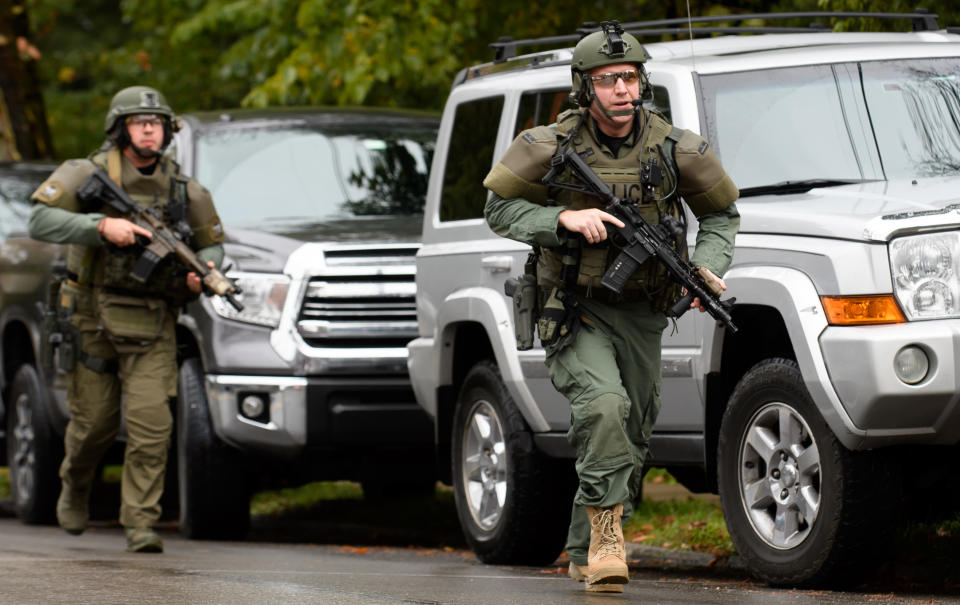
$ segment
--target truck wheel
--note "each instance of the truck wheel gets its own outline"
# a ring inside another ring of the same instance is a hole
[[[572,462],[551,459],[537,451],[531,433],[505,386],[496,364],[491,361],[481,361],[468,372],[461,389],[453,422],[452,449],[452,467],[456,508],[466,540],[480,560],[489,564],[515,564],[546,565],[556,560],[563,548],[569,522],[572,498],[576,483]]]
[[[723,510],[730,536],[752,573],[762,580],[775,585],[825,585],[862,566],[870,549],[871,535],[881,535],[878,514],[886,509],[879,494],[874,497],[871,486],[882,483],[870,467],[870,457],[849,452],[840,444],[822,418],[806,389],[797,363],[787,359],[767,359],[750,369],[735,388],[723,417],[718,442],[718,479]]]
[[[55,523],[55,510],[60,488],[58,468],[63,456],[63,439],[54,431],[47,412],[47,394],[41,384],[35,368],[26,363],[17,370],[11,385],[8,414],[7,460],[15,510],[22,522],[29,524]]]
[[[191,358],[184,361],[180,369],[178,391],[176,453],[180,507],[180,533],[190,539],[240,539],[246,534],[250,523],[250,495],[246,485],[240,453],[219,440],[212,427],[203,381],[203,372],[199,358]]]

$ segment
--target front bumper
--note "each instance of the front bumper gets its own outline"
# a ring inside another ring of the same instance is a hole
[[[425,446],[432,443],[432,426],[427,415],[416,403],[409,381],[406,377],[300,377],[207,375],[206,390],[215,431],[222,440],[244,451],[257,450],[274,456],[288,458],[298,456],[308,445],[311,450],[395,449],[399,446]],[[267,412],[255,419],[245,416],[241,406],[242,399],[250,394],[266,401]]]
[[[866,448],[895,443],[953,444],[960,441],[960,375],[957,370],[960,359],[960,320],[934,320],[882,326],[829,327],[820,335],[820,345],[831,382],[845,410],[854,424],[867,433],[861,447]],[[900,381],[894,373],[894,357],[901,348],[910,345],[918,346],[926,353],[930,362],[929,373],[919,384],[911,385]]]

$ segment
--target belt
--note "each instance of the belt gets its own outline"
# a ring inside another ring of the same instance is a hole
[[[106,374],[113,374],[117,372],[119,368],[117,359],[107,359],[90,355],[81,351],[79,358],[85,367],[97,373]]]
[[[575,286],[567,286],[564,289],[575,294],[580,297],[596,300],[608,303],[637,302],[651,299],[646,290],[634,288],[625,289],[619,294],[605,287],[601,286],[591,287],[577,285]]]

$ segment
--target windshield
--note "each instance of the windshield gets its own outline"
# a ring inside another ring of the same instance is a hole
[[[854,181],[960,175],[960,58],[868,62],[784,68],[702,76],[706,134],[736,184],[742,189],[795,181]]]
[[[285,122],[265,126],[228,129],[200,134],[196,147],[196,179],[211,191],[222,220],[227,225],[285,231],[325,221],[348,218],[422,215],[436,131],[427,129],[396,128],[391,132],[380,126],[376,132],[311,129],[308,124]]]

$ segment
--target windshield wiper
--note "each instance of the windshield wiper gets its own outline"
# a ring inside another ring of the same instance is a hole
[[[770,194],[781,194],[803,193],[815,188],[819,188],[853,184],[868,182],[873,181],[870,179],[805,179],[807,180],[785,181],[773,184],[740,189],[740,197],[745,197]]]

